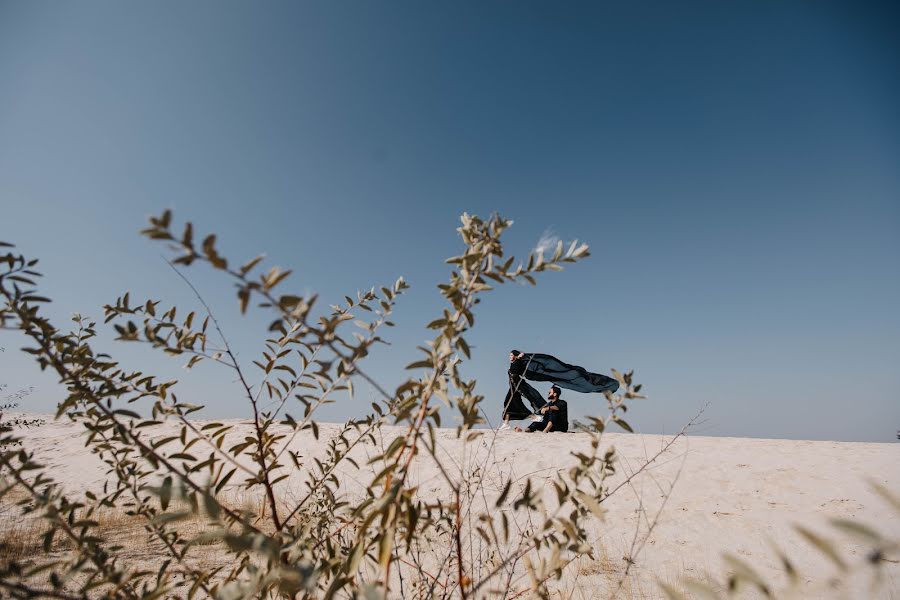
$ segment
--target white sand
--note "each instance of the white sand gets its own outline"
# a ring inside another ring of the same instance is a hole
[[[704,572],[725,573],[720,553],[728,551],[752,564],[771,581],[783,581],[769,538],[787,551],[810,586],[834,572],[832,566],[790,529],[793,523],[802,523],[840,542],[846,556],[854,560],[863,560],[864,547],[838,534],[826,524],[833,517],[857,519],[900,541],[900,515],[892,511],[867,483],[875,481],[900,492],[900,444],[834,442],[698,437],[681,438],[668,452],[603,504],[609,510],[606,523],[596,523],[597,556],[605,559],[576,565],[572,576],[549,586],[563,595],[573,591],[575,597],[598,597],[616,581],[630,552],[636,525],[646,530],[640,507],[653,519],[672,482],[676,483],[654,530],[638,556],[626,597],[647,598],[661,597],[655,578],[675,584],[682,575],[701,577]],[[507,475],[531,476],[540,482],[553,473],[574,463],[571,452],[588,450],[586,434],[520,434],[501,431],[496,438],[485,484],[491,507]],[[27,445],[72,492],[103,485],[105,466],[85,450],[83,433],[74,424],[53,422],[27,433]],[[651,456],[670,438],[652,435],[606,434],[604,446],[614,446],[620,458],[613,485]],[[487,457],[494,432],[470,444],[465,454],[453,430],[441,430],[439,436],[449,462],[471,466]],[[900,597],[900,567],[894,562],[883,563],[886,585],[878,596],[870,593],[865,579],[855,578],[847,582],[847,598]],[[445,487],[430,459],[418,457],[410,483],[418,485],[423,496],[440,497]],[[322,425],[318,443],[308,432],[293,440],[292,447],[305,457],[322,456],[325,442],[337,429],[337,425]],[[351,494],[367,476],[349,467],[340,474]],[[302,472],[285,482],[285,496],[302,495]],[[379,449],[365,444],[353,452],[359,457],[377,454]],[[384,429],[385,447],[398,429]],[[810,587],[803,597],[820,597],[819,592]],[[153,435],[164,435],[162,428],[154,428]]]

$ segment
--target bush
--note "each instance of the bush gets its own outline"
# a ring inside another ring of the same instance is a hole
[[[505,256],[500,238],[511,222],[495,215],[487,220],[463,214],[458,232],[466,248],[450,260],[450,279],[438,287],[448,306],[427,326],[434,335],[407,369],[414,373],[393,390],[386,390],[364,369],[365,359],[388,326],[396,302],[408,287],[402,278],[389,286],[368,289],[319,312],[317,297],[280,292],[291,271],[274,267],[260,272],[261,256],[239,266],[220,254],[213,234],[196,243],[191,222],[176,236],[167,210],[142,233],[172,246],[174,266],[207,265],[235,283],[242,314],[254,307],[273,315],[264,349],[252,367],[239,361],[214,315],[195,288],[204,313],[186,312],[153,299],[133,300],[127,292],[103,310],[121,342],[142,343],[186,362],[188,369],[202,361],[216,362],[239,385],[251,414],[251,434],[238,439],[233,424],[195,422],[187,417],[202,407],[180,401],[174,393],[175,381],[161,381],[149,372],[124,370],[113,358],[92,349],[97,324],[76,314],[74,330],[61,332],[42,314],[35,260],[9,253],[0,258],[6,269],[0,275],[0,327],[23,331],[32,344],[23,350],[60,378],[68,393],[56,412],[85,427],[88,447],[109,465],[110,480],[103,490],[76,495],[61,488],[26,449],[8,450],[18,439],[4,430],[0,460],[2,495],[15,496],[25,514],[40,522],[45,560],[8,560],[0,570],[0,586],[15,597],[105,598],[210,597],[229,599],[257,597],[481,597],[493,591],[509,592],[514,573],[527,572],[529,585],[518,593],[546,594],[546,582],[594,550],[585,526],[603,514],[602,504],[614,490],[604,484],[615,471],[613,451],[599,447],[607,423],[621,423],[627,400],[641,398],[631,373],[614,373],[621,383],[619,394],[607,394],[608,414],[590,419],[584,447],[571,470],[554,475],[546,488],[507,477],[488,502],[484,456],[454,466],[438,451],[442,409],[457,415],[456,440],[480,448],[492,448],[491,434],[477,427],[484,423],[475,381],[464,379],[459,367],[471,354],[465,337],[474,325],[474,309],[492,285],[523,281],[534,284],[536,275],[588,257],[587,245],[558,246],[549,258],[540,253],[520,262]],[[381,394],[367,417],[349,420],[328,440],[323,456],[306,457],[289,450],[298,434],[320,436],[315,411],[339,394],[352,395],[356,378],[365,380]],[[116,509],[138,520],[167,558],[160,565],[122,559],[120,542],[101,524],[101,516]],[[416,459],[433,461],[443,478],[440,499],[425,499],[408,477]],[[399,433],[367,460],[374,472],[359,468],[353,449],[374,444],[385,425],[400,425]],[[195,558],[208,545],[220,544],[228,560],[212,566]],[[239,486],[246,498],[258,499],[261,508],[241,507],[225,492]],[[357,470],[358,493],[349,493],[344,469]],[[511,528],[509,514],[526,514],[529,528]],[[176,422],[178,433],[160,438],[152,432]],[[288,488],[291,474],[304,478],[304,489]],[[65,539],[66,552],[51,554],[56,539]]]

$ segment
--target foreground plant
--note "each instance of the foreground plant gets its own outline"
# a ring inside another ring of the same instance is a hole
[[[250,365],[240,362],[215,316],[191,282],[203,312],[186,312],[155,299],[134,300],[127,292],[103,310],[121,342],[141,343],[185,361],[188,369],[203,361],[215,362],[236,381],[251,413],[251,435],[239,436],[231,424],[194,422],[187,417],[203,407],[178,400],[175,385],[143,371],[130,371],[91,347],[97,324],[76,314],[74,330],[62,332],[42,315],[35,260],[9,253],[0,258],[1,328],[22,331],[32,342],[24,351],[57,375],[68,392],[56,413],[85,427],[87,447],[110,467],[107,486],[78,495],[63,490],[25,448],[0,454],[0,494],[22,493],[21,510],[43,521],[45,559],[13,560],[0,566],[0,589],[15,597],[103,598],[212,597],[217,598],[480,597],[490,593],[547,595],[546,585],[579,557],[594,552],[586,526],[603,514],[602,504],[613,491],[605,482],[615,472],[613,451],[600,448],[602,432],[610,421],[628,428],[622,417],[628,400],[642,397],[631,373],[618,374],[620,393],[607,395],[608,414],[594,418],[569,471],[553,475],[544,486],[506,476],[496,494],[485,493],[494,435],[476,427],[484,423],[475,381],[463,378],[460,365],[471,356],[466,337],[475,323],[474,309],[492,285],[523,281],[534,284],[536,275],[588,257],[587,245],[560,243],[551,256],[531,255],[523,262],[504,256],[501,235],[512,223],[496,215],[487,220],[464,214],[458,232],[465,246],[463,253],[447,260],[451,270],[448,281],[437,286],[448,304],[427,327],[435,333],[407,368],[415,374],[388,391],[363,369],[365,358],[382,339],[398,298],[408,287],[401,277],[392,285],[358,292],[322,312],[317,298],[280,291],[290,272],[276,267],[260,271],[261,256],[239,265],[219,253],[214,234],[197,243],[191,222],[176,233],[167,210],[142,233],[170,245],[175,269],[202,263],[233,281],[242,314],[254,307],[273,316],[263,352]],[[323,405],[351,395],[359,378],[367,382],[380,396],[367,417],[349,420],[327,443],[323,456],[301,456],[290,448],[295,437],[305,432],[320,436],[314,413]],[[98,527],[97,511],[119,508],[138,518],[166,557],[158,566],[123,560],[120,547]],[[454,464],[441,454],[437,433],[443,415],[455,415],[457,441],[475,447],[466,463]],[[416,461],[433,461],[443,480],[439,497],[428,497],[409,476]],[[214,568],[194,560],[199,547],[221,541],[229,558]],[[227,501],[225,491],[236,489],[261,502],[261,511]],[[340,474],[350,469],[363,484],[351,493]],[[49,554],[55,538],[67,538],[69,552]],[[155,435],[163,422],[179,424],[177,435]],[[376,446],[379,450],[360,466],[359,450]],[[385,438],[383,425],[402,425],[399,434]],[[206,531],[198,536],[188,524],[202,518]],[[17,441],[10,431],[4,431],[0,448]],[[302,491],[288,479],[293,473],[303,479]],[[517,515],[530,525],[522,529],[515,521]]]
[[[856,519],[832,518],[829,522],[831,533],[824,534],[801,525],[794,525],[795,533],[815,549],[816,553],[830,564],[832,571],[827,577],[819,573],[810,578],[799,569],[788,555],[773,543],[772,550],[784,575],[782,581],[772,581],[762,576],[754,566],[731,553],[723,553],[723,561],[729,570],[721,584],[714,575],[708,575],[706,581],[690,578],[681,581],[686,594],[669,583],[659,582],[669,600],[685,600],[690,597],[717,600],[732,597],[745,597],[750,594],[767,598],[846,598],[852,592],[846,582],[857,577],[868,581],[865,587],[872,598],[881,592],[893,590],[883,565],[888,562],[896,564],[900,553],[900,540]],[[900,516],[900,497],[880,484],[873,482],[872,488],[896,514]],[[869,548],[861,557],[852,556],[841,543],[833,538],[837,534]]]

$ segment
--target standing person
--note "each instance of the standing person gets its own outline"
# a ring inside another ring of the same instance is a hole
[[[548,403],[539,410],[542,417],[542,421],[534,421],[524,432],[531,433],[539,431],[545,433],[554,431],[563,432],[568,432],[567,403],[559,397],[561,392],[560,387],[553,385],[548,394]],[[522,428],[516,427],[515,431],[522,432]]]
[[[510,365],[508,370],[509,388],[504,402],[503,415],[503,423],[499,430],[510,430],[509,420],[524,420],[536,413],[544,406],[545,402],[538,391],[525,381],[523,377],[528,365],[524,354],[515,349],[510,351],[509,356]],[[532,407],[531,411],[526,407],[522,399],[523,394]]]

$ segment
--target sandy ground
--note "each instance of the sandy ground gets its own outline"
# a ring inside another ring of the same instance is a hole
[[[900,493],[900,444],[721,438],[688,436],[680,439],[663,455],[604,503],[608,513],[605,523],[596,522],[595,535],[598,561],[578,563],[564,580],[551,583],[550,588],[561,597],[604,597],[624,571],[627,557],[634,554],[635,530],[641,539],[659,511],[659,520],[637,555],[625,597],[662,598],[656,579],[675,584],[685,575],[703,578],[706,572],[717,574],[720,582],[727,569],[720,556],[726,551],[748,562],[773,582],[784,581],[769,542],[774,542],[793,558],[808,588],[802,597],[835,597],[813,588],[834,573],[833,566],[792,530],[792,524],[804,524],[836,540],[849,560],[863,560],[865,548],[831,529],[826,522],[833,517],[856,519],[900,541],[900,517],[870,487],[874,480]],[[487,500],[492,504],[508,475],[518,479],[518,487],[528,475],[538,483],[575,463],[572,452],[587,450],[588,438],[585,434],[528,434],[487,432],[485,436],[464,446],[451,430],[440,430],[438,438],[450,464],[471,468],[475,463],[485,464]],[[85,449],[83,434],[73,423],[51,422],[27,434],[27,445],[61,482],[74,492],[103,485],[105,466]],[[604,445],[615,447],[619,460],[613,485],[635,470],[672,438],[664,435],[605,434]],[[885,584],[877,595],[870,591],[868,577],[846,579],[844,592],[837,597],[860,598],[900,598],[900,566],[895,562],[884,562]],[[446,488],[430,459],[417,457],[411,483],[418,485],[423,496],[440,497]],[[322,455],[326,441],[339,426],[323,424],[318,442],[309,432],[297,436],[290,445],[304,457]],[[340,473],[349,494],[356,494],[365,476],[349,467]],[[282,488],[285,498],[302,494],[302,471],[286,481]],[[379,453],[379,448],[364,444],[355,451],[359,458]],[[380,442],[387,445],[399,429],[387,427]],[[153,429],[152,436],[166,434],[167,425]]]

